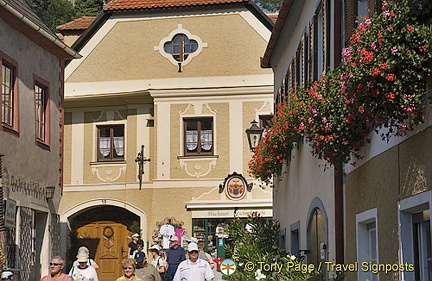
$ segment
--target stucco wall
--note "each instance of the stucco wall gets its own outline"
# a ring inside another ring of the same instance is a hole
[[[432,140],[432,127],[428,128],[373,158],[347,175],[346,182],[346,263],[357,262],[356,235],[356,215],[370,209],[377,208],[377,221],[378,243],[379,263],[386,263],[393,264],[399,262],[398,207],[398,201],[411,196],[431,189],[431,174],[427,172],[432,169],[432,162],[430,158],[432,151],[430,144]],[[380,274],[380,280],[398,280],[398,274]],[[357,274],[348,274],[350,280],[357,280]]]
[[[325,168],[325,162],[317,159],[310,153],[311,149],[308,144],[301,144],[298,150],[293,150],[291,159],[284,168],[280,176],[275,182],[275,187],[273,191],[273,202],[274,216],[281,224],[281,229],[286,229],[287,249],[289,252],[291,246],[290,239],[290,226],[300,221],[299,237],[300,235],[300,249],[308,249],[307,232],[308,225],[310,221],[309,212],[316,206],[314,202],[321,202],[325,210],[320,211],[325,212],[328,223],[326,231],[327,241],[328,261],[334,261],[334,251],[335,247],[334,234],[334,199],[333,188],[334,184],[332,167]]]
[[[36,185],[44,191],[46,186],[56,186],[56,191],[54,202],[55,210],[60,199],[59,180],[59,167],[60,158],[59,154],[60,146],[59,138],[60,134],[60,112],[58,107],[61,100],[60,94],[61,84],[59,77],[62,72],[60,59],[55,56],[21,34],[0,19],[0,51],[17,62],[16,73],[18,80],[19,122],[19,136],[0,131],[0,152],[4,154],[3,161],[3,166],[6,172],[4,177],[6,196],[20,202],[22,206],[28,206],[33,203],[39,206],[49,207],[44,194],[37,198],[28,190],[21,189],[14,191],[10,185],[12,180],[20,180],[19,185],[30,189]],[[36,146],[35,119],[34,74],[49,82],[50,130],[50,138],[49,151]]]
[[[152,79],[195,77],[202,77],[263,74],[270,74],[272,70],[260,68],[259,59],[266,47],[266,41],[238,14],[225,15],[210,15],[167,18],[117,22],[112,29],[82,63],[80,67],[68,78],[66,82],[87,82],[121,80]],[[208,46],[187,65],[183,67],[182,72],[178,73],[178,67],[170,62],[154,49],[164,37],[168,35],[180,25],[194,35],[199,36]],[[253,42],[253,44],[245,44],[245,42]]]

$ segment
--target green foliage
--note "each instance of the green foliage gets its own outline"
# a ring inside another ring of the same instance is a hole
[[[275,12],[279,11],[282,1],[283,0],[255,0],[256,3],[265,11],[271,12]]]
[[[349,46],[342,51],[343,63],[335,69],[326,71],[320,78],[307,87],[292,89],[288,104],[282,103],[271,124],[275,128],[270,128],[262,143],[255,149],[255,153],[249,165],[251,174],[268,183],[273,175],[280,172],[283,162],[290,159],[289,154],[293,146],[289,142],[297,142],[304,139],[312,148],[313,155],[331,164],[342,162],[355,164],[356,159],[362,158],[362,148],[370,142],[371,132],[379,133],[383,140],[387,141],[392,137],[405,135],[424,122],[428,103],[426,78],[430,77],[432,56],[432,6],[431,1],[417,0],[382,1],[381,13],[376,13],[370,18],[365,17],[351,37]]]
[[[101,12],[103,8],[104,2],[103,0],[76,0],[75,3],[75,8],[77,17],[88,16],[97,16]]]
[[[291,280],[295,281],[306,280],[311,277],[314,273],[308,273],[307,270],[292,270],[287,265],[297,266],[301,266],[301,262],[294,256],[288,255],[285,251],[278,246],[280,230],[280,226],[278,222],[273,220],[267,221],[268,219],[253,215],[244,220],[235,220],[228,225],[229,237],[225,247],[228,255],[236,262],[237,268],[236,272],[229,276],[224,276],[225,280],[232,281],[257,280]],[[280,270],[275,268],[268,270],[264,269],[264,264],[271,265],[279,265]]]
[[[74,8],[71,2],[67,0],[26,0],[27,2],[33,10],[49,28],[55,31],[57,26],[65,23],[66,22],[70,21],[76,17],[76,13]]]
[[[141,238],[142,233],[142,229],[141,229],[138,221],[134,221],[130,227],[129,228],[132,233],[138,233],[140,236]]]

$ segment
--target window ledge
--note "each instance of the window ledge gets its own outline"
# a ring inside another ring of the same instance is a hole
[[[189,155],[185,156],[177,156],[177,159],[189,159],[194,158],[203,159],[210,158],[210,159],[214,158],[218,158],[220,156],[218,155]]]
[[[36,145],[42,149],[45,150],[50,151],[50,145],[46,143],[45,143],[41,140],[40,139],[36,139]]]
[[[126,161],[122,160],[120,161],[104,161],[94,162],[90,162],[91,167],[92,166],[107,165],[125,165],[126,163]]]
[[[2,123],[2,125],[0,129],[1,130],[6,132],[14,136],[19,137],[19,131],[16,130],[12,127],[5,123]]]

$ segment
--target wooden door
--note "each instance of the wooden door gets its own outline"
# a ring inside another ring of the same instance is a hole
[[[78,228],[77,234],[81,244],[88,247],[90,251],[90,256],[94,258],[99,267],[97,271],[98,275],[100,281],[112,281],[123,275],[123,272],[121,268],[121,262],[123,258],[127,257],[127,251],[129,242],[128,237],[132,233],[126,229],[128,228],[124,224],[108,221],[102,222],[95,222],[87,224]]]

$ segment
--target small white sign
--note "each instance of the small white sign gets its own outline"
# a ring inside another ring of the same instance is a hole
[[[15,228],[16,224],[16,201],[15,201],[11,199],[7,199],[6,201],[5,216],[5,226],[9,228]]]

